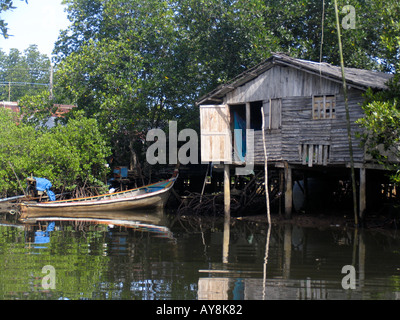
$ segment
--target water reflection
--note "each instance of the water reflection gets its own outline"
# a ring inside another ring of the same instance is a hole
[[[55,223],[56,222],[52,222],[47,225],[45,230],[44,231],[40,230],[36,231],[35,234],[34,243],[37,244],[45,244],[50,242],[50,232],[54,231]],[[36,248],[42,248],[44,247],[36,246]]]
[[[388,232],[361,230],[332,229],[322,230],[310,228],[302,228],[286,224],[274,226],[267,226],[265,241],[265,249],[264,262],[261,269],[261,264],[251,265],[235,263],[234,260],[239,260],[239,248],[247,241],[248,246],[254,242],[254,235],[248,235],[242,240],[229,238],[225,220],[224,224],[222,265],[218,263],[211,264],[209,269],[199,270],[200,275],[198,283],[198,299],[263,299],[398,299],[400,294],[400,267],[399,252],[400,245],[399,238],[396,232]],[[354,266],[356,271],[354,280],[356,289],[346,289],[343,285],[343,279],[347,274],[342,274],[342,268],[346,265]],[[376,259],[378,251],[382,256],[382,260]],[[389,273],[383,272],[383,268],[389,270]]]
[[[400,295],[400,239],[396,232],[331,228],[324,229],[304,228],[288,224],[280,224],[269,227],[263,222],[232,219],[228,222],[204,217],[178,217],[165,213],[152,215],[148,212],[136,216],[116,214],[99,218],[81,216],[77,218],[44,217],[17,223],[14,216],[0,222],[0,299],[134,299],[239,299],[398,299]],[[41,271],[44,265],[52,265],[56,271],[56,290],[44,290],[41,285],[43,275]],[[342,286],[342,268],[346,265],[353,265],[356,271],[355,290],[345,290]]]

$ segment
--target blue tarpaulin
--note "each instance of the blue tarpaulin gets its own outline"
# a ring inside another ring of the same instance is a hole
[[[51,182],[48,180],[44,178],[40,178],[34,177],[34,178],[36,181],[36,189],[39,191],[46,191],[50,201],[54,201],[55,199],[55,194],[50,189],[52,186]]]
[[[236,154],[239,158],[240,162],[245,160],[246,150],[246,120],[241,117],[238,113],[239,112],[234,112],[234,129],[241,129],[241,131],[238,130],[234,131],[235,140],[235,148]]]

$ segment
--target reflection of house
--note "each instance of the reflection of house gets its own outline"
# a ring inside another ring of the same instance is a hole
[[[311,300],[342,299],[343,295],[343,290],[336,288],[329,288],[329,283],[323,280],[313,280],[309,279],[305,280],[292,279],[267,279],[264,283],[262,278],[236,278],[232,277],[218,278],[211,278],[199,278],[198,287],[198,300]],[[360,299],[363,295],[358,291],[354,293],[356,299]]]
[[[267,152],[269,165],[278,168],[284,168],[287,181],[292,181],[292,170],[327,170],[333,168],[348,168],[350,163],[344,95],[342,83],[341,69],[326,63],[319,63],[292,58],[284,54],[274,54],[271,58],[238,76],[230,82],[217,88],[200,99],[201,145],[202,162],[219,162],[238,164],[251,161],[249,157],[253,156],[250,143],[254,145],[254,165],[264,165],[264,157],[262,124],[264,119]],[[361,105],[364,92],[369,88],[376,90],[383,90],[387,88],[385,84],[392,76],[388,74],[358,69],[346,68],[345,72],[348,89],[348,95],[355,167],[359,169],[360,181],[365,182],[366,169],[376,169],[377,165],[365,157],[365,153],[354,134],[359,128],[354,122],[363,116]],[[234,129],[254,129],[254,142],[247,140]],[[286,194],[286,212],[291,211],[292,184],[288,183]],[[361,196],[361,208],[365,208],[365,196]],[[363,182],[360,191],[365,194],[364,186]]]
[[[198,300],[228,300],[229,285],[230,279],[228,278],[199,278],[198,287]]]

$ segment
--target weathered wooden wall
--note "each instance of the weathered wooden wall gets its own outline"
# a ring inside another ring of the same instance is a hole
[[[294,164],[321,165],[344,164],[349,163],[350,157],[348,143],[347,129],[344,96],[340,94],[336,96],[336,113],[334,119],[320,119],[314,120],[312,117],[312,97],[287,97],[282,99],[282,121],[281,129],[275,130],[266,130],[267,152],[269,161],[279,161],[284,160]],[[364,152],[359,143],[360,141],[355,137],[356,132],[360,130],[355,121],[363,116],[363,111],[360,105],[363,99],[361,92],[354,91],[348,95],[352,136],[354,161],[361,163],[364,161]],[[262,132],[260,131],[255,133],[255,163],[263,163],[264,159],[262,145]],[[314,161],[309,163],[310,154],[309,151],[312,146],[314,149],[313,155]],[[326,159],[326,152],[328,152],[328,156]],[[307,160],[303,157],[306,156]]]
[[[274,66],[263,74],[251,81],[227,94],[224,103],[231,105],[257,101],[263,101],[265,117],[265,122],[269,124],[269,105],[270,99],[281,99],[281,111],[280,128],[265,131],[267,139],[267,152],[269,161],[280,161],[284,160],[294,164],[321,165],[344,164],[349,162],[350,158],[348,144],[346,118],[344,100],[341,83],[335,82],[294,68],[279,66]],[[350,114],[352,125],[354,162],[364,162],[364,151],[359,147],[359,143],[354,134],[360,129],[354,122],[364,115],[360,105],[362,101],[362,91],[355,89],[350,89],[348,94]],[[335,119],[313,119],[313,95],[336,95]],[[263,163],[264,159],[262,139],[262,131],[255,131],[255,163]],[[313,154],[313,162],[308,161]],[[307,159],[303,158],[307,154]]]
[[[341,84],[312,74],[293,68],[276,65],[253,80],[227,94],[224,103],[229,104],[235,104],[253,101],[265,101],[270,99],[288,97],[299,96],[310,97],[314,95],[331,94],[337,94],[341,92],[342,88]]]

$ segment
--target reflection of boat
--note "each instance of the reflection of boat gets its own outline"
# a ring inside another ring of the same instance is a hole
[[[168,199],[170,191],[177,177],[177,170],[175,170],[173,178],[141,187],[125,191],[100,195],[92,197],[44,202],[24,202],[20,204],[21,218],[49,215],[66,216],[71,216],[75,217],[79,212],[93,212],[138,210],[155,209],[164,207]]]
[[[26,223],[35,223],[39,221],[84,221],[96,223],[119,225],[132,225],[140,221],[141,222],[146,224],[163,225],[165,216],[164,215],[164,210],[160,209],[156,210],[125,211],[81,212],[83,211],[61,213],[57,212],[53,213],[36,214],[28,217],[20,218],[21,222]]]
[[[39,222],[62,223],[60,222],[66,223],[79,224],[80,226],[85,223],[90,224],[98,224],[107,225],[111,227],[123,227],[152,233],[164,238],[173,238],[172,232],[164,224],[165,215],[163,210],[155,210],[153,211],[139,211],[131,212],[133,211],[103,212],[75,212],[70,214],[70,217],[66,214],[59,215],[55,214],[51,215],[46,215],[41,216],[38,214],[33,217],[23,218],[21,222],[28,224],[35,224]]]

